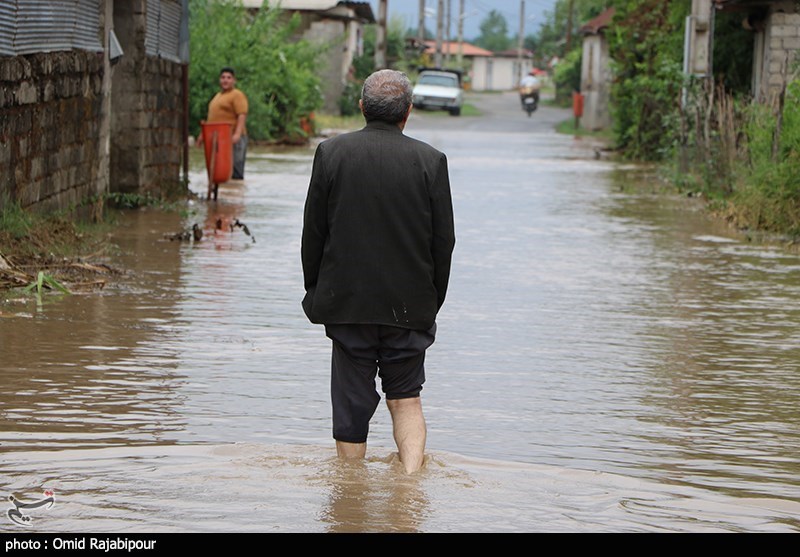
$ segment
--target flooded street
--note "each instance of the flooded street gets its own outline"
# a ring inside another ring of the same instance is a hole
[[[367,463],[345,465],[334,458],[329,401],[330,343],[321,327],[309,324],[301,309],[300,232],[314,148],[251,149],[245,182],[222,185],[218,204],[194,202],[188,215],[145,210],[124,215],[113,240],[121,249],[112,263],[127,273],[101,293],[33,298],[5,296],[0,305],[0,496],[36,500],[47,487],[57,494],[54,507],[32,511],[31,531],[800,531],[800,256],[780,247],[753,245],[707,217],[695,200],[662,194],[655,179],[642,168],[596,159],[593,141],[556,134],[551,129],[569,113],[545,106],[527,119],[513,93],[477,97],[481,118],[414,113],[405,131],[448,154],[457,234],[449,296],[439,316],[437,341],[428,352],[423,402],[427,419],[429,460],[420,475],[405,476],[395,461],[390,418],[383,404],[372,422]],[[193,245],[163,238],[197,222],[205,237]],[[240,229],[215,231],[216,221],[246,223],[255,242]],[[204,169],[193,168],[192,190],[205,193]],[[21,531],[3,515],[0,531]]]

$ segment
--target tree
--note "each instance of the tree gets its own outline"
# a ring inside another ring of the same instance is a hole
[[[238,86],[249,98],[249,111],[247,121],[248,134],[254,139],[278,139],[303,134],[300,121],[323,104],[316,64],[321,48],[304,40],[295,40],[294,33],[300,21],[296,15],[287,22],[282,9],[264,7],[258,10],[245,10],[238,0],[190,0],[190,41],[192,58],[189,73],[190,95],[190,120],[193,134],[199,132],[199,121],[206,119],[208,102],[219,89],[217,79],[221,68],[228,66],[235,68]]]
[[[508,26],[505,17],[499,12],[495,10],[491,10],[485,19],[481,22],[480,27],[481,34],[476,40],[476,44],[481,47],[494,52],[498,52],[508,50],[513,45],[508,35]]]

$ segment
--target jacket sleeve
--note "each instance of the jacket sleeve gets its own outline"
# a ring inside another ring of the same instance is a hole
[[[441,154],[436,174],[431,191],[432,217],[433,230],[432,253],[434,265],[434,284],[437,291],[438,305],[440,309],[445,300],[450,274],[452,253],[455,243],[454,218],[446,155]]]
[[[305,288],[309,302],[317,283],[325,244],[328,234],[328,217],[327,213],[329,185],[324,166],[324,146],[320,144],[315,153],[311,178],[305,205],[302,236],[301,255]]]

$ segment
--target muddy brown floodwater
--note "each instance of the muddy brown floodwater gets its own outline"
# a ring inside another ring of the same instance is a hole
[[[546,106],[527,119],[512,94],[477,98],[483,117],[414,114],[406,132],[445,151],[449,158],[458,236],[449,297],[440,315],[438,337],[428,356],[424,402],[429,429],[429,458],[423,473],[405,477],[395,462],[388,412],[381,406],[373,423],[368,460],[359,466],[333,459],[328,392],[329,346],[321,327],[308,324],[299,306],[303,291],[299,254],[302,213],[313,149],[251,150],[246,182],[222,186],[218,204],[193,203],[190,217],[143,210],[125,215],[116,239],[123,253],[113,263],[129,272],[102,292],[70,296],[46,295],[41,302],[7,295],[0,305],[0,494],[33,501],[52,488],[57,502],[50,508],[29,510],[33,522],[22,528],[1,517],[0,531],[791,531],[800,530],[800,372],[800,257],[777,247],[753,245],[710,220],[692,200],[653,193],[653,179],[644,169],[596,159],[593,144],[550,131],[566,113]],[[162,237],[196,223],[205,229],[198,243],[169,242]],[[217,219],[246,222],[256,242],[239,230],[213,232]],[[204,192],[202,169],[194,168],[191,188]]]

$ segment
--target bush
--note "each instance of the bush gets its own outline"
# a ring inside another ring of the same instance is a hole
[[[683,30],[684,20],[690,9],[689,0],[666,2],[659,0],[619,0],[612,28],[607,34],[615,77],[611,90],[614,127],[617,144],[628,157],[643,160],[661,160],[668,154],[675,141],[675,134],[665,133],[676,119],[682,82]]]
[[[566,55],[563,59],[559,61],[554,70],[554,81],[556,89],[556,100],[561,104],[571,103],[572,91],[580,91],[581,83],[582,48],[576,48]]]
[[[300,21],[298,15],[288,19],[282,9],[263,7],[258,10],[245,10],[239,0],[190,0],[190,39],[191,43],[190,86],[190,117],[192,133],[199,133],[199,121],[206,119],[208,103],[219,90],[218,77],[221,67],[229,66],[236,70],[237,86],[248,96],[249,108],[247,123],[248,135],[254,139],[284,139],[289,136],[305,135],[301,122],[323,103],[316,63],[321,48],[304,40],[295,41],[293,35]]]
[[[800,145],[800,80],[794,80],[787,88],[780,133],[776,133],[778,119],[774,108],[762,105],[753,105],[749,108],[745,130],[747,140],[748,162],[744,164],[731,199],[731,215],[738,226],[800,236]]]

